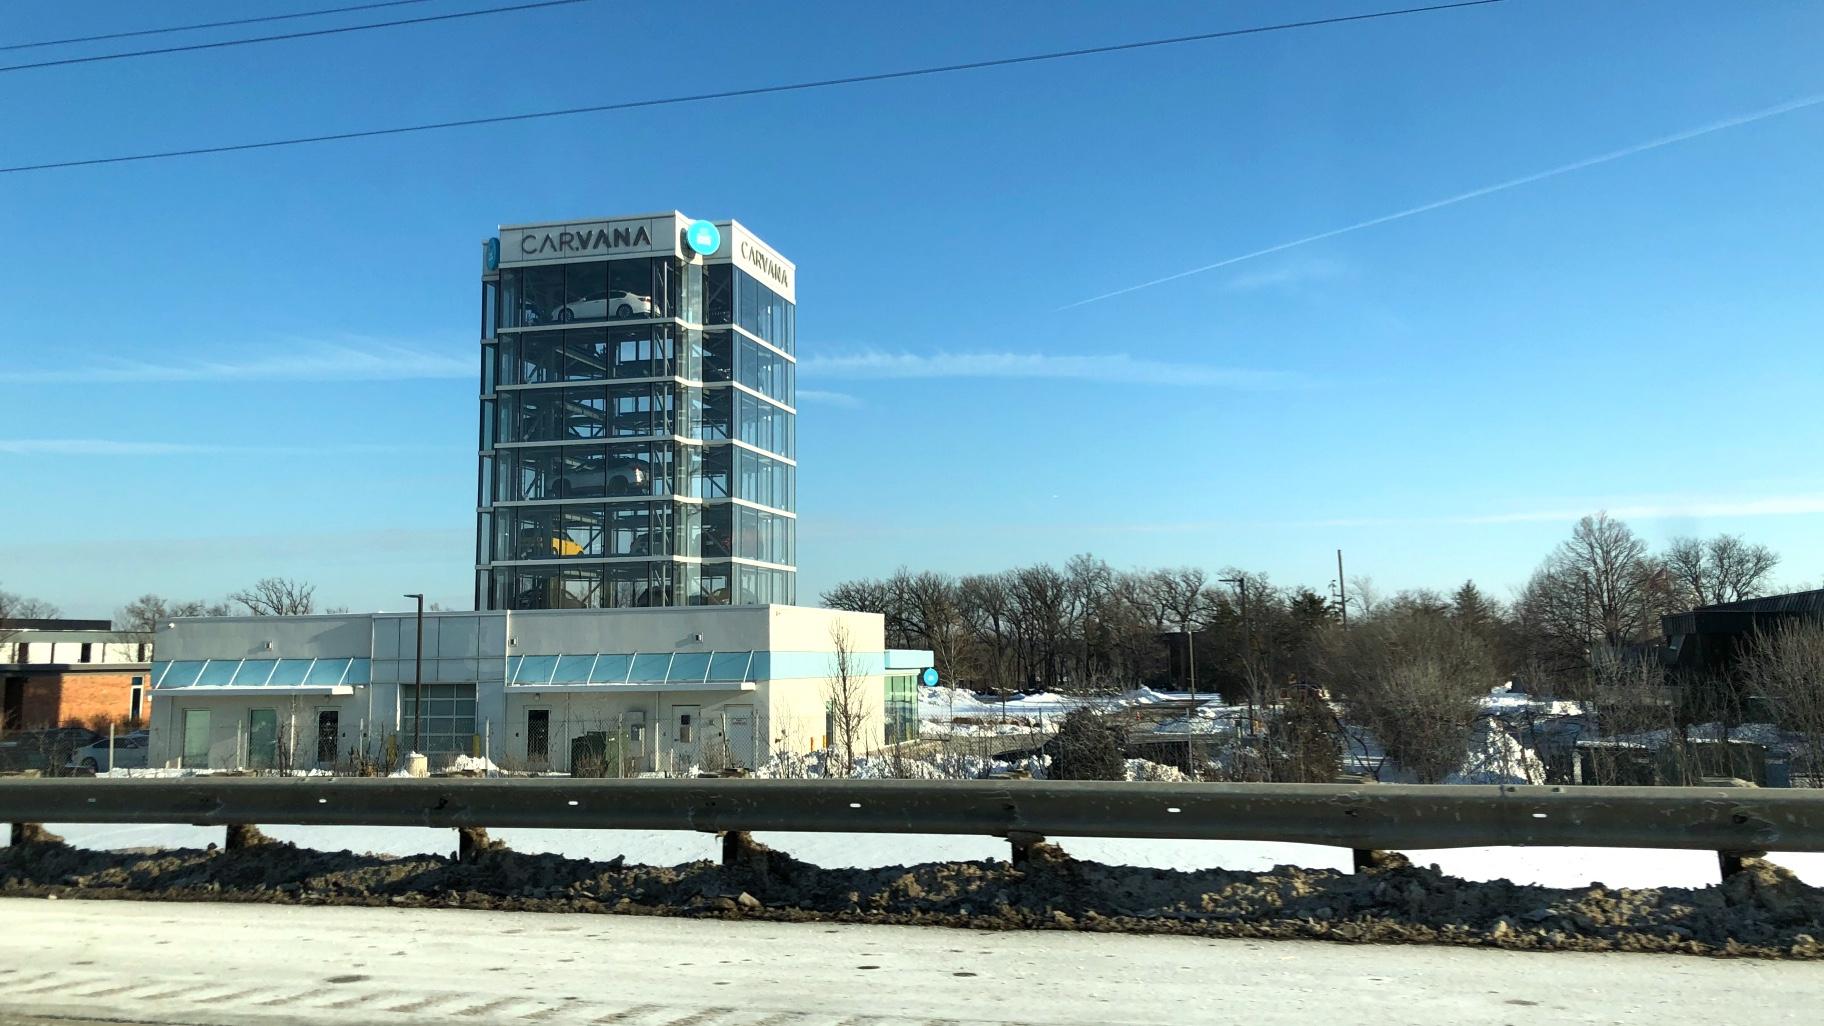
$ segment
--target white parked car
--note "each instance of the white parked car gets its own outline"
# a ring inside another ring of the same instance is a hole
[[[85,747],[75,750],[67,764],[68,768],[104,772],[116,768],[145,768],[148,764],[149,731],[140,730],[115,737],[113,745],[113,761],[109,756],[109,742],[105,736]]]
[[[561,324],[575,320],[590,320],[644,318],[656,316],[657,308],[652,298],[618,290],[611,290],[606,296],[579,300],[558,309],[554,318]]]

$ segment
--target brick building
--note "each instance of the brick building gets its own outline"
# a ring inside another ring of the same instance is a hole
[[[0,620],[0,730],[27,730],[69,725],[100,727],[108,723],[136,726],[147,718],[150,700],[149,673],[152,646],[150,634],[113,631],[106,620]]]

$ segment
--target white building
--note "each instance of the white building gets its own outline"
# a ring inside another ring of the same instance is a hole
[[[786,606],[431,612],[423,616],[422,683],[414,683],[419,637],[415,613],[179,619],[157,630],[150,765],[201,768],[355,769],[365,762],[386,770],[414,748],[445,764],[459,755],[485,755],[504,768],[629,774],[761,765],[777,753],[809,751],[832,743],[831,696],[840,677],[837,637],[844,637],[862,725],[854,747],[861,753],[916,734],[915,676],[931,664],[930,652],[885,651],[883,618],[874,614]]]

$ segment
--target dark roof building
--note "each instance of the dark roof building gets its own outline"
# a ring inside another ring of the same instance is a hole
[[[1768,632],[1783,624],[1797,620],[1824,621],[1824,590],[1812,590],[1699,607],[1688,612],[1662,617],[1662,625],[1667,641],[1665,661],[1669,669],[1710,672],[1725,670],[1734,662],[1742,648],[1757,631]]]

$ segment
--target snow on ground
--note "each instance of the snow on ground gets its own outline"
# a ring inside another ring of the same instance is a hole
[[[1404,852],[1417,864],[1437,864],[1442,871],[1469,880],[1507,879],[1522,883],[1571,888],[1598,882],[1610,887],[1705,886],[1717,883],[1717,857],[1710,852],[1590,848],[1519,848],[1497,847]],[[1280,864],[1347,870],[1351,853],[1341,848],[1264,842],[1082,838],[1052,838],[1075,858],[1146,868],[1265,870]],[[758,834],[756,839],[810,862],[831,868],[906,865],[923,862],[1009,858],[1007,843],[993,838],[926,834],[771,833]],[[489,832],[516,850],[604,860],[623,854],[630,862],[665,865],[720,857],[714,835],[682,832],[503,829]],[[318,849],[399,854],[454,852],[455,831],[423,828],[297,827],[261,827],[274,838]],[[222,828],[155,825],[48,824],[47,828],[75,844],[91,848],[198,847],[222,842]],[[1775,853],[1770,860],[1790,869],[1811,884],[1824,886],[1824,853]]]

